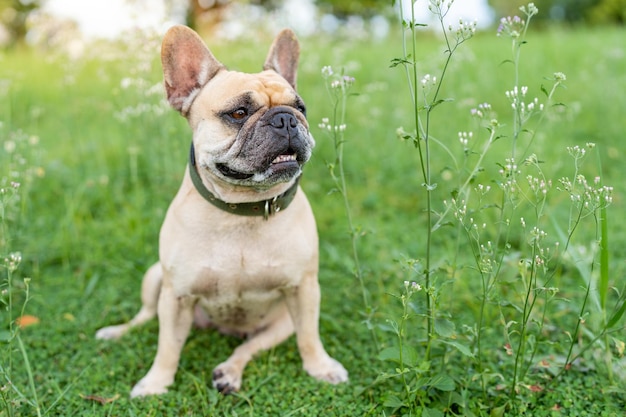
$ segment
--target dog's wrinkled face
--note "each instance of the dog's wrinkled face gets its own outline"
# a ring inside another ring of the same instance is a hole
[[[305,116],[305,107],[302,100],[288,82],[274,71],[265,71],[259,74],[246,74],[225,71],[216,75],[200,92],[191,109],[190,120],[193,125],[198,167],[209,171],[218,178],[230,183],[249,186],[266,187],[290,180],[300,174],[302,166],[310,157],[314,144]]]
[[[194,142],[196,161],[201,176],[210,182],[219,181],[242,186],[266,189],[280,183],[288,182],[300,174],[303,164],[308,161],[315,143],[309,131],[304,104],[296,91],[296,72],[299,53],[299,45],[292,32],[287,30],[280,33],[272,45],[264,65],[264,71],[254,74],[229,71],[215,58],[196,34],[188,28],[180,27],[169,33],[163,43],[162,56],[166,90],[170,104],[187,118],[194,133]]]

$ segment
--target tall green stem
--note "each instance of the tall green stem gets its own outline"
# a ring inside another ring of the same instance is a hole
[[[337,83],[333,83],[335,92],[329,91],[333,105],[333,113],[332,122],[330,126],[335,150],[335,164],[331,169],[331,174],[337,189],[342,196],[342,200],[346,214],[351,243],[351,251],[354,264],[354,270],[353,272],[359,283],[363,301],[366,310],[367,324],[370,329],[373,341],[378,350],[378,342],[375,331],[371,325],[371,319],[374,313],[365,284],[358,249],[358,241],[360,234],[354,223],[348,194],[344,163],[344,124],[346,116],[348,92],[348,84],[345,77]],[[334,170],[336,166],[339,175],[335,175]]]
[[[421,84],[418,79],[417,58],[417,38],[415,14],[415,8],[411,6],[411,17],[409,23],[405,20],[402,8],[400,8],[400,15],[403,25],[409,25],[411,38],[410,55],[408,51],[406,36],[403,30],[402,36],[404,57],[402,61],[405,69],[413,106],[413,121],[415,132],[413,142],[418,151],[421,172],[426,195],[426,220],[427,224],[424,262],[424,278],[426,313],[427,340],[426,361],[430,356],[431,345],[434,338],[435,306],[435,292],[433,287],[431,266],[432,262],[432,249],[433,233],[440,225],[439,221],[435,222],[433,211],[433,195],[436,185],[432,181],[431,158],[431,135],[432,113],[435,108],[444,101],[439,98],[445,77],[454,52],[458,46],[470,37],[463,26],[457,34],[456,42],[453,46],[443,21],[445,14],[441,9],[441,5],[437,5],[437,10],[432,10],[437,16],[441,26],[447,48],[445,61],[439,79],[433,81],[435,88],[432,96],[428,97],[429,90],[424,84],[428,78],[425,77]],[[423,97],[424,105],[420,106],[418,98],[420,85],[424,86]],[[425,111],[424,124],[420,118],[420,111]]]

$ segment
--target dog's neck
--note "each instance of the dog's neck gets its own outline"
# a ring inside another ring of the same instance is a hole
[[[287,208],[292,201],[297,191],[299,183],[300,176],[297,177],[292,186],[283,193],[270,199],[263,200],[255,202],[235,203],[228,203],[220,199],[207,189],[203,182],[197,169],[194,147],[192,142],[190,149],[189,160],[189,171],[192,182],[195,188],[204,199],[216,207],[222,210],[236,215],[249,216],[261,216],[266,220],[271,216]]]

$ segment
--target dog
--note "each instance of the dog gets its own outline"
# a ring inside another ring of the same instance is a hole
[[[309,159],[315,143],[308,126],[304,102],[295,90],[300,47],[293,31],[286,29],[279,33],[272,44],[261,72],[254,74],[231,71],[216,59],[199,36],[187,26],[173,26],[164,36],[161,53],[166,94],[170,105],[187,119],[193,133],[189,162],[181,185],[166,214],[159,236],[159,262],[150,267],[143,278],[141,294],[142,308],[129,323],[101,328],[96,334],[97,339],[117,339],[130,329],[151,319],[158,314],[159,328],[157,353],[150,371],[131,389],[131,397],[163,394],[173,384],[182,348],[193,323],[212,326],[224,333],[245,336],[246,340],[222,363],[212,371],[213,385],[220,393],[228,394],[240,389],[244,368],[254,355],[282,342],[295,332],[303,367],[313,378],[335,384],[348,381],[348,373],[341,363],[327,355],[319,336],[320,287],[318,281],[318,239],[315,221],[310,205],[298,182],[303,166]]]

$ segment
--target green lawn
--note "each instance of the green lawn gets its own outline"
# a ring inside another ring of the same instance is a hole
[[[0,382],[0,416],[36,416],[35,401],[50,416],[179,416],[224,415],[275,416],[448,415],[619,416],[626,405],[626,370],[623,319],[602,335],[603,324],[624,301],[626,226],[624,220],[623,140],[626,81],[625,30],[602,29],[533,31],[522,49],[520,84],[529,86],[529,95],[543,98],[540,88],[557,71],[567,74],[566,88],[558,90],[555,101],[565,104],[550,109],[531,147],[546,177],[553,180],[548,207],[538,222],[547,232],[551,243],[560,239],[558,230],[566,230],[571,213],[568,194],[557,190],[559,178],[572,175],[573,165],[565,147],[595,142],[596,146],[580,172],[615,188],[608,211],[608,291],[605,310],[597,306],[601,264],[589,255],[598,236],[593,216],[587,217],[573,236],[571,249],[581,257],[566,254],[548,266],[551,286],[560,289],[552,299],[539,296],[541,283],[537,282],[537,303],[529,321],[527,371],[515,387],[511,387],[516,354],[508,355],[504,345],[518,336],[515,330],[523,309],[524,282],[519,258],[526,249],[525,236],[515,226],[481,329],[477,329],[483,294],[471,246],[454,223],[433,233],[432,264],[438,326],[427,362],[423,293],[415,293],[408,304],[403,343],[409,346],[402,364],[393,361],[399,338],[390,328],[402,321],[404,280],[425,284],[406,260],[425,258],[426,202],[417,150],[397,138],[397,128],[411,129],[412,108],[403,70],[389,63],[403,53],[398,33],[383,41],[317,37],[304,40],[298,81],[317,146],[302,182],[316,213],[320,235],[322,302],[321,333],[326,349],[349,369],[351,383],[333,387],[313,381],[303,372],[294,339],[254,359],[245,370],[242,392],[232,396],[219,396],[211,387],[211,370],[228,356],[239,340],[194,329],[185,347],[176,381],[167,395],[130,401],[129,389],[150,368],[156,348],[157,322],[137,329],[118,342],[95,341],[94,334],[102,326],[128,320],[138,310],[142,272],[156,260],[158,230],[184,170],[191,135],[185,121],[162,102],[158,40],[134,40],[126,44],[91,48],[80,58],[71,59],[55,51],[0,51],[0,186],[8,189],[10,180],[20,182],[19,201],[8,202],[0,238],[0,256],[19,251],[23,257],[10,288],[12,311],[0,313],[3,336],[21,311],[25,292],[23,278],[31,277],[26,312],[40,321],[19,331],[33,375],[30,379],[17,339],[0,344],[3,368],[22,397],[4,380]],[[454,100],[441,104],[432,115],[432,137],[447,145],[458,164],[464,156],[457,132],[473,130],[483,137],[487,134],[470,118],[470,109],[489,101],[504,125],[511,110],[503,91],[513,88],[510,41],[489,33],[481,33],[460,47],[449,68],[441,95]],[[373,311],[367,312],[354,269],[345,210],[326,166],[335,159],[333,141],[317,126],[332,110],[320,70],[328,64],[356,78],[348,104],[345,151],[345,167],[353,219],[364,235],[357,241],[364,279]],[[261,67],[270,38],[257,37],[235,43],[209,43],[215,55],[230,67],[250,71]],[[436,187],[433,210],[442,211],[464,172],[440,146],[433,145],[432,172]],[[439,74],[445,55],[441,39],[424,34],[419,37],[420,73]],[[498,139],[474,182],[498,187],[498,166],[507,156],[510,140]],[[499,221],[492,210],[477,211],[489,229]],[[578,359],[559,375],[570,346]],[[520,208],[512,222],[533,216],[532,208]],[[7,290],[7,267],[0,269],[2,289]],[[587,303],[583,308],[588,277],[592,279]],[[477,331],[481,334],[482,355],[478,356]],[[405,384],[397,371],[408,368]],[[9,291],[2,292],[2,302],[8,302]],[[581,311],[585,323],[576,327]],[[364,322],[369,317],[373,332]]]

